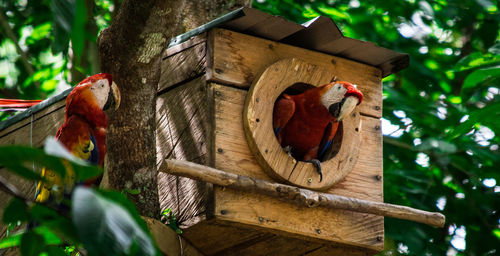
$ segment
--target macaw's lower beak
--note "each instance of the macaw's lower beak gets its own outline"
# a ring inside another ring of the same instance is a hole
[[[340,114],[340,112],[345,100],[345,98],[340,102],[338,102],[330,105],[328,109],[329,113],[334,117],[338,118]]]
[[[114,106],[114,110],[117,110],[120,105],[121,97],[118,87],[115,82],[112,82],[111,89],[109,92],[106,104],[105,105],[102,110],[106,110]]]
[[[338,117],[337,116],[338,121],[340,121],[350,114],[359,103],[360,101],[358,97],[356,96],[346,96],[342,101],[342,105],[340,109]]]
[[[118,87],[115,82],[112,82],[111,89],[115,103],[115,110],[117,110],[118,109],[120,105],[121,99],[120,91],[119,91]]]

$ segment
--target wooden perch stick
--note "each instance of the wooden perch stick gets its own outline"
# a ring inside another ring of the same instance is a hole
[[[203,181],[230,188],[263,194],[279,198],[288,201],[293,201],[301,205],[309,207],[314,207],[321,206],[329,208],[339,209],[372,214],[414,221],[437,227],[443,227],[445,222],[445,217],[442,213],[424,211],[404,206],[390,204],[363,200],[347,197],[313,191],[292,186],[249,177],[226,172],[206,166],[180,160],[172,159],[166,159],[161,165],[159,171],[167,173]]]

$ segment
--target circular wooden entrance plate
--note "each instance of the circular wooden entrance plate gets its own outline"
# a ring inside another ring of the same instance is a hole
[[[360,133],[361,129],[360,116],[356,109],[343,122],[342,144],[337,154],[329,160],[322,162],[323,178],[322,183],[314,166],[310,163],[295,160],[282,149],[273,131],[272,116],[275,101],[284,90],[296,83],[304,83],[316,86],[320,86],[329,83],[333,75],[324,68],[298,59],[283,59],[269,66],[252,85],[246,98],[243,118],[246,137],[250,148],[259,163],[269,176],[282,181],[286,181],[294,185],[306,188],[321,190],[327,189],[345,177],[352,169],[358,157],[361,138]]]

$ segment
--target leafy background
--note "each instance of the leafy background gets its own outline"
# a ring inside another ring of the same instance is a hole
[[[500,39],[499,34],[500,14],[497,0],[390,0],[376,1],[342,0],[256,0],[252,7],[301,23],[320,15],[331,17],[346,36],[366,41],[410,55],[410,67],[383,80],[384,96],[383,128],[384,138],[384,193],[386,202],[441,212],[447,216],[446,228],[436,229],[420,224],[386,218],[386,250],[380,255],[498,255],[500,248],[499,208],[500,204],[499,168],[500,156],[499,151],[500,113]],[[20,0],[16,1],[0,0],[0,98],[44,98],[59,92],[78,81],[84,76],[98,72],[99,65],[96,49],[96,39],[99,32],[108,25],[119,5],[120,0]],[[8,115],[2,112],[0,119]]]

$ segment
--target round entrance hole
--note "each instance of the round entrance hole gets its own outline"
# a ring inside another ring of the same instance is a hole
[[[291,94],[301,93],[309,88],[318,87],[329,83],[333,75],[331,71],[317,65],[294,58],[281,60],[270,65],[255,79],[246,96],[243,117],[243,126],[248,145],[257,162],[269,176],[281,182],[285,182],[296,186],[319,190],[327,189],[344,178],[352,169],[358,157],[361,139],[361,125],[359,113],[355,109],[353,114],[346,117],[341,124],[333,143],[332,153],[321,162],[323,177],[321,181],[316,169],[312,163],[297,160],[285,152],[275,136],[273,125],[273,111],[276,100],[284,93]]]

